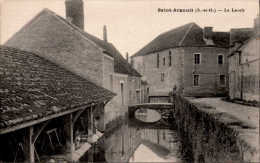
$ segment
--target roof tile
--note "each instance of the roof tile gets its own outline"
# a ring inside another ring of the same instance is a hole
[[[2,72],[0,83],[0,129],[12,125],[25,121],[29,121],[58,112],[63,111],[64,108],[69,109],[99,101],[108,100],[112,98],[115,94],[99,86],[68,71],[45,59],[40,57],[33,53],[19,50],[14,48],[4,46],[0,46],[0,72]]]
[[[184,25],[163,33],[158,36],[153,40],[150,42],[136,53],[132,56],[142,56],[159,51],[166,49],[185,46],[189,47],[190,46],[211,46],[222,47],[227,48],[229,45],[229,33],[227,32],[213,32],[213,38],[212,36],[213,45],[207,45],[203,39],[203,29],[196,24],[194,23],[189,23]]]

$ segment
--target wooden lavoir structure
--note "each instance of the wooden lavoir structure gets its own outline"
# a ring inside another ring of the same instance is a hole
[[[75,144],[76,138],[83,136],[90,137],[96,130],[98,123],[102,123],[105,104],[115,96],[115,94],[85,79],[66,70],[47,60],[40,57],[34,53],[23,51],[9,47],[1,46],[0,49],[0,145],[0,162],[32,162],[39,161],[51,154],[58,154],[63,153],[72,154],[75,149]]]

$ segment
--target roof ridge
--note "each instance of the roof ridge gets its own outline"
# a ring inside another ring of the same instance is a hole
[[[179,43],[178,45],[181,46],[186,38],[186,37],[191,30],[191,29],[194,25],[194,23],[191,23],[185,34],[182,39]]]
[[[45,8],[43,9],[37,14],[35,15],[37,16],[35,16],[28,21],[24,26],[23,25],[21,29],[20,29],[12,35],[12,37],[11,37],[3,44],[7,44],[7,42],[11,39],[12,39],[13,36],[14,36],[21,31],[25,29],[26,29],[26,27],[30,25],[35,21],[38,19],[36,18],[38,18],[45,12],[49,11],[49,9]]]
[[[84,36],[82,37],[90,42],[99,49],[102,49],[102,53],[105,49],[101,47],[93,41],[85,36],[83,33],[83,32],[86,33],[86,32],[73,24],[68,21],[64,18],[58,15],[54,12],[46,8],[47,9],[43,9],[45,10],[56,18],[62,23],[66,25],[71,29],[78,32],[81,36]]]
[[[117,59],[121,59],[124,63],[122,64],[126,66],[127,71],[131,71],[129,72],[130,74],[128,75],[135,76],[135,72],[138,76],[141,76],[141,74],[139,74],[139,72],[128,63],[126,59],[122,56],[118,49],[111,43],[108,43],[111,48],[118,54],[114,54],[115,59],[116,57],[115,61],[117,62]]]

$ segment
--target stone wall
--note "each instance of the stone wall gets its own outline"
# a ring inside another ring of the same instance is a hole
[[[173,49],[167,49],[159,52],[153,53],[143,56],[132,57],[134,62],[133,65],[136,70],[147,80],[149,88],[149,94],[152,95],[158,94],[158,92],[162,92],[166,95],[171,91],[175,84],[178,88],[182,88],[183,62],[183,48],[175,48]],[[157,68],[157,55],[159,55],[159,65]],[[164,73],[164,78],[162,81],[162,73]],[[170,59],[170,54],[171,56],[171,62]]]
[[[227,48],[209,47],[179,47],[164,50],[142,56],[133,57],[133,65],[137,70],[147,81],[149,85],[150,91],[150,95],[158,94],[158,92],[164,92],[166,96],[172,89],[175,85],[177,87],[177,91],[184,93],[185,96],[214,96],[218,94],[226,94],[228,86],[228,65],[227,54],[229,50]],[[194,53],[200,53],[201,55],[200,64],[196,65],[194,63]],[[199,86],[193,86],[193,75],[195,74],[199,75]],[[225,75],[225,80],[227,82],[223,85],[220,84],[220,75]],[[223,64],[218,64],[218,55],[223,55]],[[164,74],[164,78],[162,81],[162,72]],[[158,56],[159,54],[159,67],[158,64]]]
[[[256,38],[252,38],[250,41],[241,48],[240,49],[241,53],[241,57],[239,57],[239,52],[234,52],[234,54],[233,55],[229,57],[229,70],[230,86],[229,95],[231,99],[241,99],[249,101],[259,101],[260,82],[259,83],[260,75],[259,76],[260,68],[260,56],[259,58],[260,45],[259,47],[260,41]]]
[[[111,121],[117,117],[124,114],[127,110],[128,102],[128,94],[129,90],[128,81],[128,75],[127,75],[115,73],[113,75],[112,83],[112,87],[110,90],[115,93],[118,94],[110,101],[109,101],[105,108],[105,124],[109,123],[109,121]],[[122,83],[122,87],[121,89],[121,85]]]
[[[224,48],[210,47],[185,47],[184,50],[184,78],[183,82],[184,88],[183,92],[185,96],[214,96],[218,94],[224,94],[227,92],[228,84],[228,62],[227,57],[228,49]],[[200,64],[194,64],[194,53],[200,53]],[[199,75],[199,85],[194,87],[193,83],[193,75]],[[225,85],[220,85],[220,75],[225,75],[226,81]],[[223,64],[218,64],[218,55],[223,55]]]
[[[250,133],[250,127],[244,124],[233,117],[228,115],[224,113],[220,113],[216,112],[214,108],[207,106],[197,104],[193,104],[187,99],[178,95],[172,98],[172,100],[175,105],[174,108],[174,121],[178,129],[178,133],[179,133],[182,140],[182,152],[189,162],[207,162],[211,163],[228,162],[240,162],[244,161],[253,162],[258,162],[259,156],[257,151],[254,147],[250,146],[248,142],[241,135],[246,133]]]

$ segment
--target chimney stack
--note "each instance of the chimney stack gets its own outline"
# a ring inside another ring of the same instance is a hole
[[[84,30],[84,9],[83,0],[65,0],[66,14],[66,19],[70,21],[70,22],[83,30]]]
[[[129,64],[129,55],[127,51],[126,53],[126,59]]]
[[[107,41],[107,29],[106,25],[104,25],[103,30],[103,39],[106,43]]]
[[[204,27],[203,34],[203,38],[206,39],[212,39],[213,33],[213,27]]]

